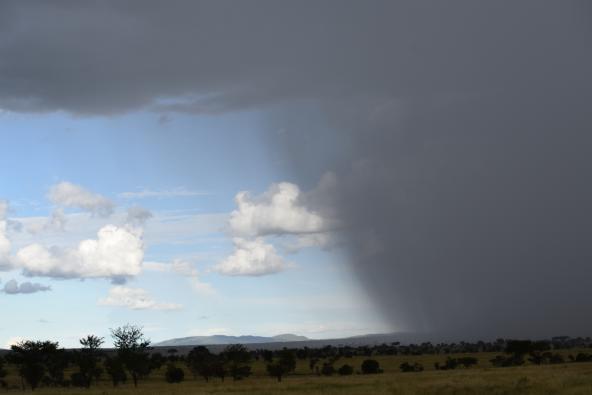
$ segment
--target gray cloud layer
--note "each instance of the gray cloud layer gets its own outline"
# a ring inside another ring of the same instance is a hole
[[[335,170],[340,181],[331,198],[348,232],[354,270],[393,323],[403,328],[485,336],[518,335],[590,334],[592,319],[585,314],[592,301],[589,279],[592,245],[587,238],[592,218],[590,176],[592,147],[590,106],[592,99],[591,7],[587,2],[506,1],[488,2],[298,1],[54,2],[3,2],[0,9],[0,107],[20,111],[67,111],[78,114],[110,114],[147,106],[158,111],[216,112],[261,107],[274,108],[270,128],[286,133],[269,133],[270,152],[276,152],[293,169],[295,178],[310,183],[327,169]]]
[[[308,1],[290,2],[267,0],[245,2],[225,1],[149,1],[62,1],[4,1],[0,7],[0,105],[8,109],[38,111],[63,110],[89,114],[120,112],[159,102],[165,109],[204,112],[250,107],[298,98],[405,96],[436,92],[470,92],[478,94],[484,89],[532,89],[544,81],[544,87],[564,90],[568,85],[584,83],[581,72],[590,65],[588,46],[590,9],[586,2],[477,2]],[[547,77],[562,73],[561,80]]]
[[[7,294],[29,294],[39,292],[52,290],[50,286],[46,286],[38,283],[24,282],[18,284],[17,280],[12,279],[5,284],[3,288],[3,292]]]

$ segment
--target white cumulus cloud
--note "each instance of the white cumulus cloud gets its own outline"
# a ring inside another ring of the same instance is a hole
[[[176,310],[181,308],[181,305],[173,303],[160,303],[155,301],[147,291],[141,288],[135,288],[123,286],[114,286],[109,291],[108,295],[104,298],[100,299],[98,305],[109,306],[123,307],[135,310],[149,309],[156,310]]]
[[[221,274],[239,276],[256,276],[280,272],[289,266],[277,252],[270,241],[280,242],[280,248],[289,253],[295,253],[302,249],[311,247],[330,248],[337,243],[334,234],[339,227],[331,202],[337,179],[333,173],[326,173],[315,188],[307,192],[302,192],[298,186],[292,183],[284,182],[272,184],[262,195],[254,196],[244,191],[238,193],[235,198],[237,207],[230,215],[228,222],[229,233],[234,237],[234,252],[213,268]]]
[[[258,238],[251,240],[240,238],[233,238],[235,249],[233,253],[213,268],[218,272],[224,275],[235,276],[260,276],[279,272],[284,270],[289,266],[282,257],[278,255],[273,245],[266,243],[263,238]]]
[[[286,182],[272,184],[266,192],[259,196],[252,196],[247,192],[240,192],[236,195],[235,200],[238,207],[231,214],[229,225],[232,234],[239,237],[255,237],[268,235],[299,234],[322,232],[326,229],[327,225],[322,216],[308,209],[302,202],[302,193],[297,185]]]
[[[113,202],[107,198],[99,194],[94,193],[78,185],[67,182],[60,182],[50,188],[48,195],[51,202],[59,206],[78,208],[100,216],[108,216],[112,214],[114,206]]]
[[[16,267],[21,268],[24,274],[30,276],[40,276],[62,278],[108,278],[115,279],[138,275],[141,271],[144,252],[141,230],[113,225],[106,225],[99,230],[96,239],[89,239],[81,241],[76,248],[63,248],[55,247],[47,248],[39,244],[31,244],[19,250],[14,261]]]

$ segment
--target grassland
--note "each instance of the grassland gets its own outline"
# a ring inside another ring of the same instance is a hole
[[[479,366],[471,369],[460,369],[452,371],[438,371],[433,368],[434,362],[442,362],[447,357],[443,355],[405,356],[386,356],[376,357],[384,370],[384,374],[322,377],[317,376],[310,371],[307,361],[300,361],[294,374],[279,383],[265,374],[265,365],[261,362],[256,362],[253,366],[253,375],[246,379],[234,382],[228,378],[225,382],[211,380],[208,384],[199,378],[195,381],[189,374],[182,384],[167,384],[164,379],[164,368],[141,382],[136,390],[131,383],[115,388],[106,380],[88,390],[83,389],[41,388],[34,392],[38,394],[86,394],[90,395],[127,394],[255,394],[259,395],[286,394],[324,395],[373,394],[407,395],[414,394],[441,395],[456,394],[461,395],[476,394],[583,394],[592,394],[592,363],[572,363],[539,366],[529,365],[519,367],[503,368],[491,367],[488,361],[496,354],[490,353],[468,354],[479,359]],[[418,373],[401,373],[398,366],[404,361],[422,363],[426,370]],[[358,370],[364,357],[342,358],[334,366],[340,366],[345,363],[352,365]],[[9,386],[17,387],[20,381],[13,370],[8,377]],[[17,388],[10,390],[3,390],[9,393],[24,393]]]

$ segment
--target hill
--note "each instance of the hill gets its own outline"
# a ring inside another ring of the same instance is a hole
[[[153,344],[153,346],[160,347],[195,346],[202,345],[216,345],[241,344],[256,344],[265,343],[288,342],[293,342],[306,341],[311,340],[306,337],[292,334],[283,334],[270,337],[248,335],[240,336],[215,335],[209,336],[195,336],[171,339],[158,342]]]

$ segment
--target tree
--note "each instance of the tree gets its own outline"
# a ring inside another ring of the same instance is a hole
[[[320,368],[320,373],[325,376],[331,376],[335,373],[335,369],[332,363],[328,362],[324,362],[326,363],[323,363],[321,370]]]
[[[262,350],[261,353],[261,355],[263,359],[266,363],[271,363],[273,359],[273,351],[269,350]]]
[[[354,372],[354,368],[351,366],[347,364],[344,364],[343,366],[338,369],[339,376],[340,375],[344,376],[347,375],[352,375]]]
[[[173,363],[169,363],[165,374],[165,378],[168,383],[179,383],[184,380],[184,371],[180,368],[176,367]]]
[[[48,371],[48,363],[54,370],[52,376],[59,372],[60,370],[51,365],[50,357],[58,351],[58,343],[47,341],[23,341],[11,346],[11,352],[7,358],[10,362],[17,365],[19,374],[22,380],[26,381],[33,391],[37,388]],[[62,370],[62,378],[63,376],[63,368]]]
[[[171,348],[167,350],[168,358],[167,358],[169,362],[177,362],[179,358],[177,354],[178,354],[178,350],[174,348]]]
[[[365,360],[364,360],[361,366],[361,372],[364,374],[373,374],[382,373],[382,371],[380,368],[378,361],[371,359],[367,359]]]
[[[233,380],[239,380],[250,375],[251,371],[250,363],[251,361],[251,354],[245,346],[240,344],[234,344],[227,347],[221,355],[228,367],[228,371]]]
[[[311,371],[315,370],[316,367],[318,371],[318,369],[317,365],[320,360],[318,359],[320,358],[311,358],[309,362],[309,367]]]
[[[157,353],[152,353],[150,356],[150,369],[153,370],[159,370],[165,362],[166,359],[163,357],[161,353],[155,352]]]
[[[127,380],[127,375],[125,371],[124,365],[118,356],[110,358],[106,358],[104,363],[107,373],[111,378],[114,388],[120,383],[125,383]]]
[[[3,359],[0,355],[0,386],[2,387],[6,387],[7,384],[6,383],[4,380],[4,378],[7,374],[7,372],[5,368],[4,369],[5,362],[4,357]]]
[[[186,359],[186,363],[195,378],[199,375],[203,377],[207,383],[210,377],[214,375],[214,370],[213,366],[215,362],[216,357],[210,353],[209,349],[204,346],[199,346],[193,348],[188,354]]]
[[[45,364],[47,371],[47,375],[44,379],[44,381],[47,385],[51,385],[55,386],[64,385],[64,372],[71,362],[71,353],[70,353],[63,349],[58,349],[56,344],[56,349],[49,347],[45,353]]]
[[[211,364],[211,370],[212,376],[217,377],[221,379],[223,382],[227,373],[226,365],[223,356],[218,355],[220,356],[213,356]]]
[[[270,376],[276,377],[278,382],[281,382],[282,377],[294,371],[296,366],[296,359],[294,354],[291,350],[284,349],[284,350],[279,351],[277,361],[271,363],[267,365],[267,370]]]
[[[89,335],[79,340],[79,341],[83,348],[76,354],[75,359],[79,367],[79,372],[80,376],[75,379],[73,375],[71,380],[75,380],[80,384],[86,388],[90,387],[93,379],[99,380],[98,379],[102,373],[102,369],[98,365],[101,354],[100,350],[100,346],[104,343],[104,339],[93,335]]]
[[[505,348],[506,353],[513,354],[517,356],[522,356],[530,352],[535,350],[535,346],[532,341],[528,340],[508,340],[506,343],[506,350]]]
[[[110,330],[114,341],[114,345],[117,349],[118,356],[123,364],[130,374],[136,388],[139,379],[146,376],[150,371],[150,360],[148,351],[150,348],[150,340],[145,338],[141,327],[126,324],[122,327]]]

